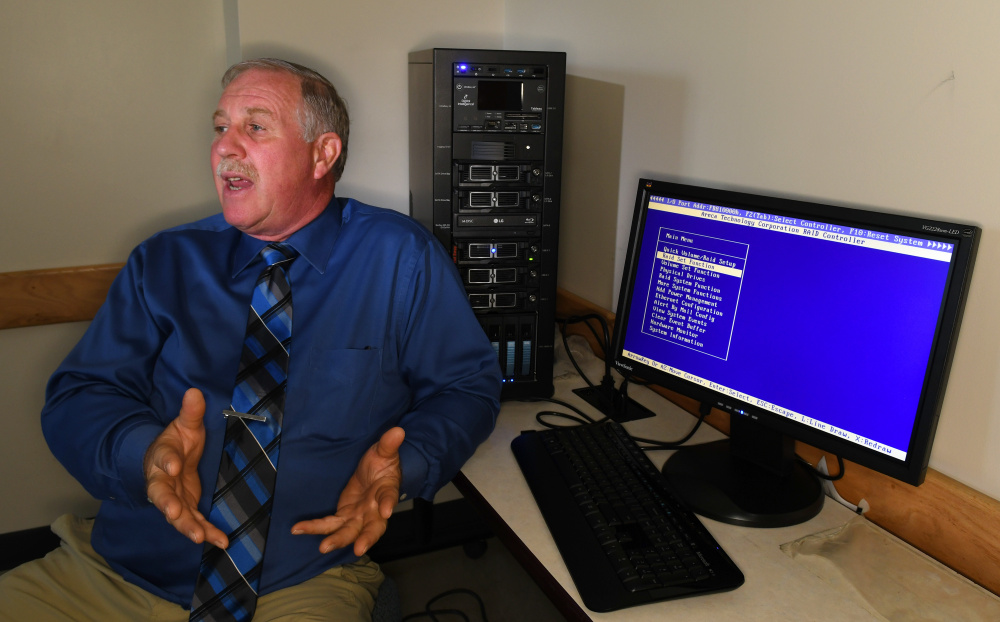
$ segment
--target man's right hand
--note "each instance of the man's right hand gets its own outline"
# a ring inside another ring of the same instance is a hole
[[[228,548],[228,539],[224,533],[212,524],[198,510],[198,504],[201,494],[201,484],[198,473],[198,465],[205,445],[205,431],[203,421],[205,410],[205,400],[200,390],[193,388],[187,390],[183,398],[179,414],[151,444],[144,457],[144,469],[147,485],[147,495],[151,503],[159,509],[174,528],[197,544],[207,541],[222,549]]]

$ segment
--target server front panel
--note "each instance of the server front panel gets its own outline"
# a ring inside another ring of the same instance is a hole
[[[549,52],[434,49],[410,54],[410,168],[411,214],[427,226],[450,251],[465,285],[469,302],[495,349],[504,375],[504,397],[546,396],[552,393],[552,359],[555,321],[555,284],[559,213],[565,54]]]

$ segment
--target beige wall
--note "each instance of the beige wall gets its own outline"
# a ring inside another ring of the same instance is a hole
[[[211,134],[210,113],[218,96],[218,78],[226,65],[222,4],[197,0],[162,2],[101,1],[97,2],[0,0],[0,117],[6,121],[0,144],[0,207],[4,223],[0,233],[0,272],[123,261],[130,249],[144,237],[165,227],[215,212],[215,195],[207,159]],[[92,512],[96,505],[51,456],[42,439],[38,420],[46,379],[86,328],[84,323],[0,331],[4,373],[0,375],[6,425],[0,444],[0,533],[47,524],[65,511]]]
[[[214,199],[207,159],[211,130],[207,112],[218,98],[218,76],[225,67],[225,44],[221,5],[193,0],[165,3],[108,1],[85,3],[49,0],[28,3],[3,0],[0,4],[0,45],[5,62],[0,65],[0,110],[8,123],[0,148],[0,179],[5,223],[0,251],[0,268],[10,270],[120,261],[138,241],[162,227],[212,212]]]
[[[595,152],[587,166],[607,184],[619,184],[617,205],[563,205],[563,212],[574,209],[618,210],[616,271],[622,262],[637,178],[645,176],[960,220],[982,225],[984,232],[969,302],[930,466],[998,499],[1000,495],[1000,404],[996,394],[1000,371],[1000,332],[994,327],[1000,293],[1000,209],[1000,62],[1000,4],[992,0],[890,2],[857,0],[837,2],[766,0],[751,2],[673,0],[605,2],[597,0],[507,0],[504,47],[510,49],[559,49],[567,51],[569,74],[622,86],[624,94],[620,171],[602,168],[602,155]],[[575,292],[595,301],[617,293],[616,277]],[[573,239],[574,247],[585,247],[585,240]]]
[[[0,0],[0,49],[8,62],[0,66],[0,112],[9,123],[0,147],[0,207],[6,219],[0,235],[0,271],[120,261],[132,246],[154,231],[216,210],[207,157],[210,113],[218,95],[217,79],[232,57],[276,54],[314,66],[332,77],[348,100],[353,119],[351,157],[338,193],[407,212],[406,54],[430,46],[566,50],[573,88],[611,106],[610,153],[602,151],[585,129],[601,114],[568,114],[567,142],[581,146],[566,161],[565,176],[594,185],[562,208],[575,239],[562,239],[562,248],[615,250],[616,267],[591,280],[569,273],[575,292],[610,307],[636,178],[643,175],[964,220],[983,225],[985,234],[932,466],[996,498],[1000,493],[1000,421],[994,390],[1000,369],[1000,333],[989,324],[1000,294],[995,239],[999,225],[1000,176],[991,171],[999,161],[1000,6],[991,0],[908,3],[902,12],[891,2],[729,2],[557,0],[449,0],[356,2],[319,0],[140,3],[124,0],[96,2]],[[0,374],[0,390],[8,398],[6,420],[14,422],[0,442],[0,532],[43,525],[61,511],[93,509],[93,504],[50,456],[37,427],[44,381],[84,328],[83,324],[0,331],[0,351],[17,373]],[[608,212],[617,213],[618,232],[608,224]],[[566,267],[575,260],[572,253],[559,257]]]

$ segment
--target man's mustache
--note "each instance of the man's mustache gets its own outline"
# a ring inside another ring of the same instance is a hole
[[[235,173],[244,178],[254,183],[258,182],[258,174],[255,168],[252,164],[232,159],[225,159],[220,161],[216,168],[216,176],[221,177],[223,173]]]

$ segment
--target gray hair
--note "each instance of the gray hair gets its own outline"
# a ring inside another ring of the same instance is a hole
[[[223,74],[222,87],[226,88],[239,74],[252,69],[259,69],[285,72],[300,78],[303,106],[299,109],[298,114],[303,139],[310,143],[323,133],[334,132],[340,137],[343,149],[332,170],[335,181],[339,181],[344,170],[347,158],[350,123],[346,103],[338,94],[332,83],[316,71],[300,65],[276,58],[263,58],[244,61],[233,65]]]

